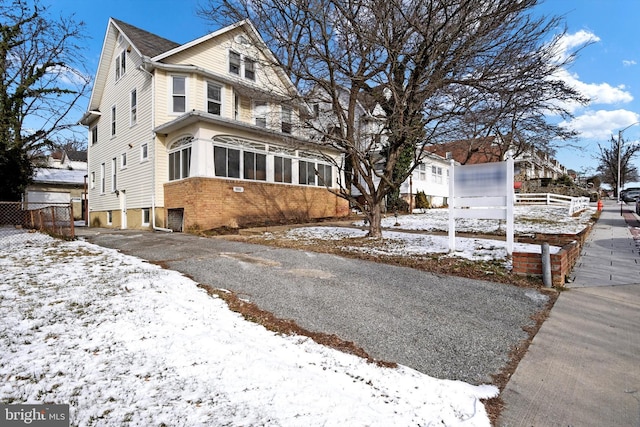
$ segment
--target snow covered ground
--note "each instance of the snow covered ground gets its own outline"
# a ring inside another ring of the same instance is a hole
[[[398,216],[397,225],[395,216],[385,217],[382,222],[384,239],[371,246],[351,245],[348,238],[365,237],[367,232],[362,221],[353,223],[363,229],[340,227],[326,227],[322,226],[295,228],[278,237],[299,240],[336,240],[341,249],[348,251],[356,251],[382,255],[409,255],[448,254],[449,243],[447,235],[418,234],[405,231],[448,232],[448,209],[431,209],[421,213]],[[514,225],[516,235],[535,233],[557,234],[562,233],[575,234],[584,229],[595,212],[593,208],[587,209],[575,217],[569,216],[567,208],[548,206],[515,206]],[[456,237],[456,252],[451,255],[474,260],[505,260],[507,256],[506,241],[483,238],[470,238]],[[456,219],[456,233],[487,234],[505,232],[505,221],[469,219]],[[541,245],[514,243],[514,252],[540,253]],[[561,248],[551,246],[550,253],[556,253]]]
[[[435,379],[405,367],[382,368],[358,358],[314,343],[301,336],[280,336],[231,312],[221,300],[209,296],[187,277],[128,256],[84,242],[64,242],[36,233],[24,233],[0,238],[0,403],[69,403],[72,426],[224,426],[394,426],[431,425],[490,426],[485,409],[479,399],[498,395],[494,385],[474,386],[461,382]]]

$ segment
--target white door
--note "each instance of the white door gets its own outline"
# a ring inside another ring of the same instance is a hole
[[[125,191],[120,191],[119,196],[120,201],[121,217],[121,229],[127,229],[127,216],[126,199],[126,195]]]

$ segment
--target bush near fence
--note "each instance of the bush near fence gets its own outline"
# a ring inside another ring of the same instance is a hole
[[[72,204],[53,204],[13,202],[0,202],[0,238],[5,238],[15,234],[16,230],[37,230],[58,237],[72,240],[75,236],[73,209]]]

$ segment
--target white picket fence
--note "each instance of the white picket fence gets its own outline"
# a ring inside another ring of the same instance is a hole
[[[586,209],[589,207],[589,197],[574,197],[548,193],[533,193],[529,194],[515,194],[515,205],[522,204],[533,205],[537,204],[544,205],[567,206],[568,210],[568,214],[571,215]]]

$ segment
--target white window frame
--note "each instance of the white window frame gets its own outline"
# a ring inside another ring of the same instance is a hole
[[[140,147],[140,163],[148,161],[149,157],[149,144],[147,143],[142,143]]]
[[[419,163],[416,168],[417,176],[416,178],[421,181],[427,181],[428,177],[427,172],[427,165],[423,163]]]
[[[90,177],[90,189],[95,189],[96,178],[96,174],[95,171],[92,171]]]
[[[111,166],[112,170],[111,181],[111,191],[114,192],[117,190],[117,158],[113,157],[115,158],[112,158]]]
[[[286,184],[291,184],[293,181],[293,166],[294,162],[292,157],[280,155],[281,154],[273,154],[273,182],[277,183]],[[276,169],[280,163],[282,178],[281,180],[276,179]],[[289,181],[285,180],[284,177],[286,176],[285,171],[286,170],[285,165],[287,165],[289,169]]]
[[[222,116],[223,108],[223,97],[224,99],[223,90],[223,85],[213,81],[206,81],[206,100],[205,111],[210,114],[219,115],[217,116]],[[211,98],[209,96],[209,90],[210,86],[218,89],[219,99]],[[210,102],[218,105],[219,113],[213,113],[209,111],[209,104]]]
[[[432,165],[431,170],[432,168],[432,182],[438,184],[442,184],[443,180],[442,167],[436,165]]]
[[[149,208],[142,208],[141,211],[141,225],[144,226],[148,226],[150,225],[151,213],[151,209]]]
[[[115,81],[117,81],[121,79],[126,73],[126,50],[123,50],[117,55],[115,65]]]
[[[292,134],[293,128],[293,110],[290,106],[286,105],[281,105],[281,132],[287,134]]]
[[[117,133],[117,119],[116,121],[117,115],[117,108],[115,103],[111,108],[111,124],[110,129],[111,133],[111,137],[115,137]]]
[[[103,194],[106,192],[106,168],[105,163],[101,163],[100,170],[100,193]]]
[[[170,93],[169,106],[169,110],[171,114],[181,114],[187,112],[188,98],[188,77],[184,75],[171,75],[170,78],[169,89]],[[184,93],[177,93],[174,91],[175,79],[184,79]],[[175,98],[182,97],[184,100],[184,111],[179,111],[175,109]]]
[[[228,66],[229,64],[228,70],[230,74],[233,74],[239,76],[241,75],[241,57],[240,53],[236,52],[237,51],[230,50],[228,56]],[[237,63],[231,59],[234,58],[237,57]]]
[[[137,88],[134,88],[130,93],[130,126],[134,126],[137,122]]]
[[[126,169],[127,167],[127,154],[126,152],[122,152],[120,158],[120,169]]]
[[[168,166],[169,164],[167,180],[171,181],[176,181],[188,178],[190,177],[191,162],[192,144],[193,136],[186,136],[181,138],[180,138],[171,144],[171,148],[168,153]],[[178,155],[178,160],[179,170],[178,177],[175,176],[171,177],[172,171],[171,157],[177,155]],[[185,171],[185,161],[188,163]]]
[[[256,71],[256,61],[250,58],[244,57],[243,63],[244,71],[243,69],[243,74],[244,78],[253,81],[255,81]],[[246,65],[251,64],[249,67]]]
[[[97,125],[96,125],[92,127],[90,131],[91,140],[91,144],[92,146],[98,143],[98,129]]]
[[[269,103],[265,101],[255,100],[253,102],[253,108],[254,124],[259,127],[268,128],[268,124],[267,119],[268,115]],[[262,121],[264,121],[264,126],[262,125]]]

